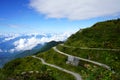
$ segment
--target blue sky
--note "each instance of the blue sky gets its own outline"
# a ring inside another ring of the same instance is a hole
[[[0,0],[0,33],[31,33],[35,32],[38,33],[45,32],[43,33],[55,32],[53,33],[62,32],[74,32],[80,29],[81,28],[89,27],[95,23],[99,21],[104,21],[106,20],[120,18],[120,8],[119,6],[120,0],[105,0],[107,1],[101,0],[86,0],[82,1],[78,0],[59,0],[61,1],[53,0]]]

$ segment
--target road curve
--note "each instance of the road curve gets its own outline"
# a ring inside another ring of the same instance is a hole
[[[104,64],[97,62],[91,60],[78,57],[74,56],[72,57],[74,57],[80,60],[92,63],[99,66],[103,67],[109,70],[110,70],[112,69],[108,66]],[[66,53],[60,51],[55,47],[53,47],[54,51],[55,51],[66,56],[71,56],[73,55],[70,55]]]
[[[45,62],[42,58],[34,56],[31,57],[41,60],[42,63],[48,66],[50,66],[59,70],[63,71],[72,75],[77,79],[75,80],[82,80],[81,76],[77,73],[67,70],[58,66],[51,64]]]

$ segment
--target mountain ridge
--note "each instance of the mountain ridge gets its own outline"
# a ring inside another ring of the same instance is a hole
[[[102,22],[99,22],[93,25],[92,27],[83,29],[80,31],[79,31],[68,38],[68,41],[65,42],[66,45],[76,46],[85,47],[91,47],[98,48],[96,47],[100,48],[98,47],[105,48],[120,48],[120,36],[119,38],[120,32],[119,34],[120,30],[120,25],[119,27],[120,23],[120,19],[116,19],[118,20],[110,20]]]

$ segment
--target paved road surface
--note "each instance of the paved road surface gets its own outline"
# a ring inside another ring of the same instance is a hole
[[[43,64],[53,67],[65,72],[70,74],[74,76],[76,79],[77,80],[82,80],[81,76],[77,73],[67,70],[58,66],[51,64],[45,62],[42,58],[34,56],[31,57],[41,60]]]

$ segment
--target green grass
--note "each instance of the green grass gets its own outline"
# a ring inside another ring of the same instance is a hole
[[[68,38],[68,39],[64,44],[68,46],[79,47],[97,48],[101,48],[116,49],[120,49],[120,19],[115,19],[117,20],[110,20],[102,22],[99,22],[93,25],[94,26],[87,28],[81,30],[83,31],[79,31]],[[119,74],[120,76],[120,51],[108,51],[92,50],[85,50],[78,48],[70,48],[58,46],[58,50],[59,49],[64,52],[72,55],[77,56],[84,58],[89,59],[103,63],[104,63],[110,66],[116,73],[116,77],[119,77],[116,79],[120,79]]]
[[[99,47],[104,48],[119,48],[120,50],[120,36],[119,38],[120,32],[120,19],[116,19],[118,20],[112,20],[101,22],[96,23],[96,24],[89,28],[86,28],[81,31],[79,31],[68,38],[68,40],[64,43],[67,45],[78,47],[96,47],[101,48]]]
[[[7,63],[3,69],[3,73],[7,75],[6,76],[7,78],[11,78],[15,79],[14,78],[19,80],[23,79],[24,80],[29,80],[27,79],[32,80],[36,80],[37,78],[41,80],[61,80],[62,77],[62,80],[74,80],[74,76],[71,75],[56,69],[42,64],[40,60],[32,58],[33,57],[25,57],[27,58],[13,60],[12,62]],[[28,74],[28,73],[24,75],[21,75],[22,72],[28,72],[31,71],[39,71],[39,74]],[[26,75],[28,76],[26,79]]]
[[[48,51],[37,55],[38,57],[42,57],[45,61],[49,63],[54,64],[61,67],[71,71],[76,72],[80,74],[82,76],[83,80],[97,80],[95,79],[100,80],[110,80],[114,79],[115,76],[111,73],[111,71],[106,70],[103,68],[89,63],[82,61],[80,61],[79,66],[73,66],[69,64],[66,64],[67,58],[67,57],[56,52],[52,49]]]
[[[106,64],[111,67],[114,71],[120,74],[120,51],[112,51],[98,50],[89,50],[77,48],[64,47],[60,45],[56,47],[61,51],[71,55],[78,56],[82,58],[88,59],[99,62]]]
[[[6,80],[6,76],[3,72],[1,68],[0,70],[0,80]]]

